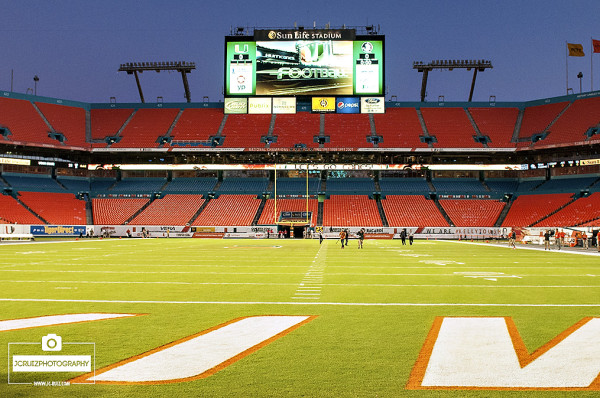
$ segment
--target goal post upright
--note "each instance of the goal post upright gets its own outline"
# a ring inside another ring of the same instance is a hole
[[[278,223],[277,210],[277,165],[275,162],[274,173],[274,223],[276,224]]]

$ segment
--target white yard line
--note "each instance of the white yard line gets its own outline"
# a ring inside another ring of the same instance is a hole
[[[278,286],[297,286],[297,283],[273,283],[251,282],[190,282],[168,281],[104,281],[64,280],[0,280],[0,283],[52,283],[67,284],[71,283],[76,284],[147,284],[170,285],[235,285]],[[371,284],[351,283],[341,284],[329,283],[327,284],[320,284],[320,286],[339,287],[386,287],[390,288],[401,287],[423,287],[482,288],[583,288],[600,288],[600,285],[496,285],[492,284],[478,285],[450,284]],[[321,292],[321,287],[305,286],[298,287],[297,293]]]
[[[309,305],[332,306],[362,306],[385,307],[563,307],[567,308],[584,307],[600,307],[600,303],[590,304],[562,304],[558,303],[548,304],[522,303],[379,303],[375,302],[371,303],[349,302],[321,302],[311,303],[287,302],[249,301],[174,301],[152,300],[110,300],[88,299],[49,299],[27,298],[0,298],[0,302],[51,302],[74,303],[101,303],[124,304],[190,304],[195,305],[199,304],[216,305]]]

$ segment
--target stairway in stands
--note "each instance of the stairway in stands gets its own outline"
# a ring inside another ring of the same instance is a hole
[[[380,197],[378,196],[376,199],[377,206],[379,213],[383,226],[384,227],[389,227],[389,224],[382,205]]]
[[[528,227],[532,227],[534,225],[539,223],[553,215],[560,211],[571,204],[571,203],[575,202],[578,198],[577,196],[574,196],[571,200],[562,206],[556,209],[550,213],[536,221],[533,224],[529,225],[528,226]]]
[[[507,203],[503,209],[494,225],[494,227],[501,227],[510,209],[516,198],[514,194],[509,201]]]
[[[439,202],[440,201],[436,198],[434,201],[435,205],[436,205],[440,212],[446,220],[451,227],[455,227],[455,225],[452,221],[448,214],[446,212],[443,207]]]
[[[19,199],[18,195],[15,195],[14,197],[17,201],[21,205],[31,213],[35,216],[41,220],[46,224],[50,224],[49,222],[34,211],[32,209]]]
[[[192,217],[186,224],[187,225],[192,225],[193,223],[198,217],[206,207],[211,200],[211,198],[207,198],[202,205]]]
[[[153,197],[146,203],[130,217],[124,222],[124,224],[128,224],[147,208],[156,198]]]
[[[257,211],[255,215],[251,224],[252,226],[256,226],[257,225],[266,203],[267,198],[263,196],[261,202]]]

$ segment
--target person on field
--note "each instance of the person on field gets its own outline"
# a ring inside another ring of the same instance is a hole
[[[583,249],[588,249],[588,237],[585,231],[584,231],[582,235],[583,247]]]
[[[350,235],[349,231],[347,228],[345,231],[345,245],[348,246],[349,235]]]
[[[365,232],[364,228],[361,228],[358,232],[357,234],[358,238],[358,249],[362,249],[363,248],[363,244]]]
[[[339,234],[341,246],[342,250],[344,247],[344,243],[346,236],[346,234],[344,230],[341,230]]]
[[[509,242],[509,246],[513,248],[514,249],[516,249],[516,232],[513,230],[510,235]]]
[[[409,244],[412,245],[413,245],[414,235],[415,234],[411,231],[409,235]]]
[[[600,252],[600,230],[599,230],[596,237],[596,245],[597,243],[598,252]]]
[[[406,245],[406,238],[407,232],[406,234],[406,229],[403,229],[400,234],[401,242],[402,240],[402,245]]]
[[[544,244],[545,250],[551,250],[550,247],[550,235],[551,235],[549,230],[546,230],[544,234]]]
[[[323,233],[321,229],[319,232],[319,243],[322,244],[323,240]]]
[[[558,250],[561,250],[561,244],[560,233],[558,229],[556,229],[554,234],[555,238],[555,243],[557,247]]]

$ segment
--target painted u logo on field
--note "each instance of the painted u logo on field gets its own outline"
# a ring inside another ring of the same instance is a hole
[[[435,321],[409,378],[407,389],[512,389],[573,390],[600,390],[600,318],[585,318],[563,332],[533,353],[529,354],[511,318],[507,317],[438,317]]]
[[[71,382],[84,383],[127,384],[152,384],[173,383],[196,380],[207,377],[314,319],[316,316],[253,316],[235,320],[174,342],[114,364],[94,372],[72,379]]]

